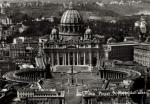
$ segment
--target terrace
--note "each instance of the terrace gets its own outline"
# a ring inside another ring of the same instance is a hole
[[[73,68],[74,71],[79,72],[91,72],[92,68],[90,66],[86,65],[79,65],[75,66],[74,64],[74,66],[70,65],[66,66],[61,65],[57,66],[54,66],[53,68],[53,72],[65,72],[63,73],[67,72]]]

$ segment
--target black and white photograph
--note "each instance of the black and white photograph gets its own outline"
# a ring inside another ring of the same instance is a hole
[[[0,104],[150,104],[150,0],[0,0]]]

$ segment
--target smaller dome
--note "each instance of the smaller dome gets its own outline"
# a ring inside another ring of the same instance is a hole
[[[111,37],[107,39],[107,43],[115,43],[116,41],[116,39],[112,37]]]
[[[52,35],[58,34],[59,33],[58,29],[57,29],[54,27],[51,32]]]
[[[90,27],[88,27],[85,32],[86,35],[92,34],[92,29],[91,31]]]

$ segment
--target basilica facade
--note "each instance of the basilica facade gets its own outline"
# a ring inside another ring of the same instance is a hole
[[[103,59],[103,53],[102,45],[104,42],[104,37],[97,34],[93,34],[93,30],[89,27],[91,26],[85,27],[82,17],[78,11],[74,9],[72,4],[70,4],[69,9],[64,12],[61,18],[60,23],[56,28],[56,26],[52,29],[51,33],[48,37],[48,41],[44,44],[43,48],[46,54],[49,58],[52,66],[59,65],[86,65],[95,66],[101,63],[101,59]]]

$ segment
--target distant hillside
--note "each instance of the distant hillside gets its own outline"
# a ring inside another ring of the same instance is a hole
[[[61,7],[56,7],[56,10],[54,9],[49,8],[45,10],[39,11],[37,13],[35,9],[32,9],[35,11],[31,11],[28,9],[26,9],[25,12],[29,12],[29,13],[33,12],[31,13],[36,14],[39,12],[42,14],[44,13],[45,15],[45,12],[44,11],[48,12],[48,11],[53,14],[53,13],[51,12],[55,12],[54,14],[58,13],[57,12],[58,11],[62,11],[63,6],[64,5],[61,4],[65,3],[67,4],[71,1],[75,2],[73,3],[83,4],[86,6],[88,3],[88,8],[81,8],[85,10],[83,11],[89,11],[93,10],[91,11],[99,12],[100,15],[108,15],[112,16],[127,15],[131,15],[141,13],[144,11],[150,11],[150,0],[142,0],[142,3],[140,3],[136,5],[113,5],[105,4],[104,7],[100,7],[99,5],[96,5],[96,2],[102,2],[107,3],[113,1],[122,1],[120,0],[39,0],[39,1],[43,2],[47,2],[49,1],[51,3],[55,3],[61,5],[62,5]],[[1,1],[14,1],[18,2],[27,1],[28,0],[24,0],[0,0]],[[129,1],[134,1],[132,0],[122,0],[126,2]],[[36,0],[29,0],[28,1],[38,1]],[[24,11],[25,10],[21,10],[23,13]],[[133,0],[136,1],[140,1],[138,0]],[[89,9],[91,9],[89,10],[87,9]],[[60,13],[61,15],[61,12]]]
[[[74,2],[87,2],[91,3],[94,2],[98,2],[96,1],[101,2],[101,1],[104,2],[108,3],[106,2],[117,1],[123,1],[121,0],[38,0],[39,1],[44,2],[48,2],[57,3],[61,3],[66,2],[66,3],[71,1]],[[33,1],[37,1],[37,0],[4,0],[0,0],[0,2],[6,1],[11,2],[18,2],[29,1],[27,2]],[[149,0],[141,0],[144,2],[150,2]],[[132,1],[134,0],[122,0],[125,1]],[[136,0],[134,1],[139,1],[140,0]]]

